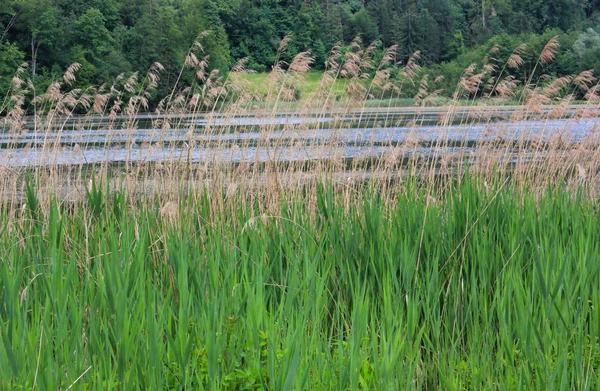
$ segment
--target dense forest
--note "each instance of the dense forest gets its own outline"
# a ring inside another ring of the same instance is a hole
[[[226,71],[240,58],[248,58],[248,68],[258,71],[268,71],[276,59],[278,42],[289,33],[293,38],[285,54],[290,58],[300,52],[310,50],[316,69],[322,69],[332,47],[338,43],[348,45],[358,35],[365,45],[378,40],[380,50],[397,43],[396,64],[405,61],[413,52],[420,51],[420,62],[432,72],[447,76],[450,83],[469,64],[481,60],[492,46],[497,45],[505,59],[521,43],[527,43],[532,59],[550,38],[559,35],[561,53],[547,73],[572,74],[588,69],[600,70],[600,0],[147,0],[1,0],[0,5],[0,92],[5,91],[11,76],[20,64],[27,62],[31,79],[41,86],[60,75],[71,63],[79,63],[78,84],[99,85],[121,73],[144,72],[156,61],[164,66],[161,82],[164,89],[173,85],[189,48],[197,39],[202,42],[204,54],[209,56],[211,67]],[[521,53],[526,63],[529,54]]]

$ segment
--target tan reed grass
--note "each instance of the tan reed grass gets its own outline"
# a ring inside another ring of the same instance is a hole
[[[292,37],[285,37],[280,44],[277,59],[267,80],[267,93],[260,97],[244,83],[246,59],[237,63],[226,78],[210,68],[209,59],[203,55],[201,44],[192,45],[172,91],[158,103],[153,113],[147,113],[150,99],[158,85],[163,66],[155,62],[141,80],[138,74],[117,77],[113,85],[82,90],[71,88],[80,65],[74,64],[42,94],[37,95],[21,66],[13,78],[11,88],[1,107],[3,130],[12,139],[1,152],[0,199],[17,211],[23,205],[25,180],[32,176],[48,201],[55,196],[74,202],[84,200],[89,180],[126,190],[131,201],[157,196],[164,210],[183,193],[190,195],[208,191],[227,200],[239,191],[264,204],[264,210],[286,193],[301,188],[308,193],[323,181],[334,181],[341,191],[351,192],[366,179],[376,179],[389,196],[409,178],[417,178],[427,188],[459,180],[468,172],[488,182],[509,178],[525,186],[541,187],[555,183],[584,184],[593,195],[597,188],[599,155],[596,130],[582,140],[573,140],[548,124],[536,132],[523,130],[518,139],[511,139],[510,125],[531,120],[552,124],[551,119],[568,117],[571,122],[598,116],[598,82],[591,71],[550,80],[533,80],[536,69],[550,63],[559,49],[555,37],[545,46],[528,80],[518,80],[504,71],[521,67],[523,46],[517,47],[502,67],[496,66],[492,49],[480,65],[474,64],[466,69],[450,102],[437,110],[440,125],[432,131],[423,131],[431,109],[427,104],[440,94],[440,77],[432,81],[419,65],[420,53],[414,54],[396,70],[397,47],[388,48],[379,64],[372,62],[376,44],[363,47],[359,39],[352,41],[351,50],[342,55],[339,46],[334,47],[318,88],[307,100],[296,100],[303,76],[315,62],[309,51],[300,53],[287,65],[281,59]],[[384,106],[384,97],[402,98],[406,83],[419,87],[412,110]],[[88,154],[120,146],[125,156],[121,165],[105,160],[87,161]],[[40,163],[31,167],[14,167],[9,164],[14,155],[30,153],[35,150]],[[503,123],[494,122],[502,114],[496,103],[519,98],[524,104],[510,109],[510,117]],[[332,101],[333,84],[342,77],[348,80],[345,99],[341,103]],[[26,128],[34,129],[36,137],[24,146],[17,142]],[[399,123],[408,134],[403,142],[394,141],[391,135]],[[362,151],[351,160],[345,155],[348,142]],[[575,93],[584,94],[587,102],[574,109],[572,105]],[[33,94],[34,116],[26,116],[26,98]],[[78,164],[59,163],[68,150]],[[180,85],[186,71],[194,75],[191,85]],[[380,105],[366,109],[365,102],[377,97]],[[454,140],[455,126],[463,130],[463,140]],[[474,140],[470,133],[480,126],[486,129]],[[353,140],[343,141],[350,127],[355,133]],[[185,135],[177,140],[171,139],[175,128]],[[102,137],[101,145],[87,144],[93,137]],[[477,104],[468,108],[459,105],[465,99]],[[139,135],[151,136],[152,142],[136,140]],[[141,125],[146,116],[150,122],[147,131]],[[286,103],[297,101],[294,109],[288,109]],[[69,143],[64,142],[65,133],[71,134]],[[256,121],[254,125],[244,124],[242,120]],[[326,136],[310,138],[321,131]],[[391,133],[387,140],[377,135]],[[309,123],[296,118],[313,118]],[[419,152],[427,146],[429,154]],[[193,158],[203,152],[199,162]],[[247,137],[253,131],[258,137]],[[84,131],[93,135],[85,138]]]

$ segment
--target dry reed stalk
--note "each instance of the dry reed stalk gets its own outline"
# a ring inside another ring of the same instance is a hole
[[[88,175],[83,168],[87,149],[83,136],[77,136],[73,156],[83,158],[78,166],[64,169],[58,166],[56,158],[62,151],[61,135],[76,108],[88,112],[74,128],[80,132],[92,126],[93,116],[104,115],[109,122],[110,137],[105,138],[105,147],[112,145],[111,136],[117,133],[120,112],[125,114],[126,152],[128,156],[122,186],[130,193],[158,192],[162,200],[173,199],[181,189],[199,189],[194,183],[211,183],[215,191],[223,184],[236,184],[238,191],[252,192],[268,205],[275,205],[279,196],[301,182],[306,182],[309,189],[315,184],[307,178],[332,178],[346,170],[343,145],[337,141],[347,125],[344,121],[313,125],[318,130],[329,126],[332,138],[322,138],[310,145],[304,137],[312,132],[305,125],[288,123],[280,127],[275,120],[278,106],[283,102],[294,100],[293,89],[301,83],[301,75],[310,69],[313,61],[309,53],[299,53],[284,71],[279,60],[274,66],[272,85],[265,101],[273,103],[274,110],[257,111],[268,122],[257,127],[261,136],[255,146],[250,138],[239,141],[228,141],[231,135],[238,137],[247,133],[244,125],[214,125],[222,120],[226,122],[248,113],[248,103],[257,99],[235,76],[244,72],[245,61],[239,64],[225,82],[216,71],[207,72],[207,59],[199,59],[195,47],[187,56],[184,67],[196,73],[196,84],[175,89],[157,107],[156,114],[175,115],[154,121],[152,139],[158,142],[139,144],[133,135],[139,128],[136,116],[147,108],[150,92],[156,88],[162,65],[155,64],[140,82],[136,73],[124,81],[122,90],[113,85],[108,92],[65,88],[75,80],[77,66],[70,68],[60,82],[52,84],[45,93],[34,99],[44,110],[41,146],[46,165],[36,171],[45,193],[44,202],[49,202],[48,194],[78,187]],[[583,155],[598,160],[598,148],[585,147],[557,136],[545,141],[546,128],[529,145],[525,142],[531,136],[522,136],[515,151],[500,130],[487,135],[491,141],[478,141],[468,154],[452,151],[451,144],[467,148],[471,138],[466,131],[463,139],[450,142],[451,125],[457,121],[467,128],[476,123],[493,121],[491,108],[483,106],[469,111],[466,116],[459,116],[458,102],[463,95],[475,96],[483,87],[488,100],[511,98],[520,83],[513,77],[490,77],[497,69],[488,62],[478,74],[474,65],[466,70],[442,119],[442,127],[432,143],[432,155],[421,157],[415,152],[422,144],[420,132],[425,118],[422,108],[416,112],[411,134],[404,143],[398,144],[389,139],[359,138],[359,131],[354,142],[363,144],[366,152],[353,160],[348,175],[352,183],[370,171],[381,174],[382,189],[390,190],[397,173],[407,167],[427,179],[428,186],[433,186],[439,173],[450,178],[452,171],[462,169],[469,155],[474,159],[473,172],[490,180],[494,171],[508,169],[506,161],[516,156],[514,171],[518,180],[544,184],[544,173],[555,173],[557,178],[567,178],[570,170],[578,169]],[[330,102],[334,83],[340,77],[348,78],[346,112],[353,107],[361,107],[372,95],[372,89],[401,96],[403,81],[414,83],[420,70],[417,53],[410,58],[401,73],[400,86],[393,84],[388,66],[396,56],[395,48],[388,49],[376,70],[371,60],[375,45],[363,49],[355,40],[342,66],[339,49],[333,51],[313,101]],[[562,95],[569,85],[585,92],[590,103],[580,115],[592,113],[598,98],[594,76],[585,72],[575,77],[566,77],[551,81],[540,89],[529,83],[524,87],[527,105],[515,110],[511,122],[525,120],[535,115],[547,119],[565,117],[574,98],[572,94]],[[23,102],[26,80],[14,79],[12,111],[8,118],[16,136],[23,129],[18,126],[24,115]],[[0,182],[4,183],[2,196],[15,204],[23,172],[16,170],[0,174]],[[429,77],[420,78],[416,103],[424,107],[427,99],[437,96],[439,90],[429,93]],[[286,162],[282,151],[302,149],[317,160],[316,164],[309,160]],[[133,162],[133,152],[150,157],[158,152],[167,153],[165,162]],[[114,172],[109,163],[103,162],[97,166],[96,174],[106,183]],[[555,56],[556,42],[550,41],[538,61],[544,65]],[[172,128],[183,129],[184,141],[169,141],[165,138]],[[519,53],[522,49],[518,47],[505,66],[511,69],[521,64]],[[313,106],[308,103],[299,105],[295,115],[309,115]],[[387,129],[392,122],[389,108],[377,126]],[[255,161],[235,162],[233,156],[245,156],[254,149]],[[192,161],[198,150],[208,151],[203,164]],[[368,111],[362,108],[355,117],[359,124],[369,118]],[[201,117],[209,121],[202,133],[198,133],[196,123]],[[322,119],[329,115],[325,106],[315,112],[316,118]],[[226,97],[232,98],[229,106],[219,109],[219,102]],[[548,112],[544,107],[552,98],[559,103]],[[367,88],[363,79],[374,69],[374,76]],[[222,161],[223,151],[231,155],[231,161]],[[268,158],[264,165],[257,157],[264,153]],[[280,47],[280,54],[290,41],[285,38]],[[541,159],[541,164],[531,164],[531,157]],[[339,188],[346,193],[349,186],[344,182]],[[573,150],[579,151],[576,159],[569,157]],[[210,109],[206,117],[200,113],[205,108]]]

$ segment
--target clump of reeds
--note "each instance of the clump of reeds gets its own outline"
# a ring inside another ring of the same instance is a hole
[[[591,172],[585,186],[596,191],[594,163],[598,155],[593,133],[584,140],[572,140],[559,129],[543,128],[534,133],[524,129],[515,137],[510,124],[530,120],[543,121],[554,118],[590,118],[597,109],[598,83],[591,71],[550,80],[545,74],[534,80],[537,71],[552,61],[558,49],[557,39],[549,41],[526,80],[519,80],[511,73],[523,65],[524,45],[517,47],[502,65],[495,58],[499,48],[492,48],[481,65],[474,64],[466,69],[457,86],[453,100],[439,110],[439,129],[423,132],[429,104],[441,94],[441,77],[431,79],[419,65],[420,53],[413,54],[403,63],[397,63],[397,47],[388,48],[377,65],[373,60],[376,42],[364,47],[357,38],[344,54],[335,45],[318,88],[306,99],[299,97],[304,77],[315,61],[309,52],[300,53],[287,64],[283,59],[292,36],[281,41],[276,62],[267,80],[267,93],[261,96],[244,84],[245,60],[240,61],[227,76],[210,69],[210,59],[204,55],[202,43],[197,42],[190,48],[172,91],[162,99],[153,98],[164,68],[156,62],[145,75],[121,75],[110,85],[84,89],[71,88],[80,65],[74,63],[56,83],[39,95],[23,71],[25,66],[18,69],[1,110],[5,113],[4,130],[15,137],[1,147],[5,170],[2,200],[18,208],[23,198],[24,178],[32,174],[49,193],[72,199],[81,198],[86,184],[92,177],[113,182],[114,187],[126,189],[132,200],[141,195],[158,194],[170,199],[184,189],[195,191],[209,184],[217,191],[233,183],[242,191],[255,191],[259,199],[294,187],[296,177],[313,184],[324,178],[339,180],[376,176],[400,186],[407,173],[432,181],[461,178],[467,170],[488,180],[501,174],[527,185],[544,186],[552,181],[579,184],[576,167],[585,164]],[[416,89],[415,104],[411,120],[399,120],[398,110],[384,103],[402,97],[409,89]],[[120,165],[103,159],[88,161],[89,152],[118,147],[124,152]],[[450,134],[455,127],[485,126],[480,139],[457,139]],[[503,115],[495,104],[513,100],[522,102],[501,125],[494,124]],[[403,141],[377,138],[377,131],[408,132]],[[32,165],[13,165],[14,159],[24,152],[36,158]],[[335,84],[344,79],[346,97],[340,100],[331,96]],[[348,143],[362,150],[356,157],[348,155]],[[22,142],[19,136],[28,129],[36,135]],[[64,154],[69,151],[77,164],[65,164]],[[356,135],[352,141],[342,138],[349,127]],[[317,119],[311,123],[293,122],[296,117]],[[254,125],[245,125],[239,118],[255,118]],[[99,145],[89,133],[95,131],[102,141]],[[310,134],[324,130],[326,136],[314,138]],[[572,106],[577,96],[588,103]],[[465,99],[475,106],[466,108],[461,105]],[[151,98],[158,102],[149,113]],[[251,132],[259,133],[259,137],[245,137]],[[373,135],[363,138],[363,128]],[[140,118],[147,113],[149,122]],[[62,138],[69,132],[68,143]],[[426,154],[415,151],[426,148]]]
[[[541,195],[505,179],[486,183],[469,177],[449,188],[439,183],[423,189],[413,176],[390,194],[382,182],[304,185],[279,195],[267,206],[252,193],[229,185],[224,191],[189,194],[164,204],[165,196],[129,201],[125,190],[112,191],[107,185],[91,180],[80,203],[51,199],[44,208],[33,179],[25,184],[26,205],[16,211],[1,208],[0,267],[2,297],[0,335],[0,388],[74,388],[172,389],[432,389],[565,388],[597,389],[600,357],[597,301],[600,291],[598,211],[594,201],[565,187],[549,189]]]

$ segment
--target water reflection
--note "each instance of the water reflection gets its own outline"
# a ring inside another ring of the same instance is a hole
[[[511,142],[522,140],[544,141],[561,135],[563,141],[580,142],[589,137],[594,137],[600,129],[600,119],[561,119],[538,121],[503,121],[490,123],[444,126],[413,126],[379,127],[365,121],[366,127],[344,127],[328,128],[326,124],[334,121],[334,118],[277,117],[269,119],[271,125],[284,125],[270,128],[254,125],[264,125],[263,119],[255,117],[242,117],[213,122],[227,127],[208,128],[203,124],[190,133],[190,127],[161,129],[149,128],[130,130],[110,130],[106,128],[56,131],[43,133],[30,130],[18,135],[5,133],[0,135],[0,165],[14,167],[54,164],[61,165],[106,162],[154,162],[178,160],[196,162],[210,161],[231,162],[297,161],[335,157],[351,158],[386,155],[395,147],[408,143],[412,146],[409,152],[428,155],[436,146],[436,142],[442,141],[456,151],[467,151],[479,143],[488,141]],[[307,125],[316,123],[320,125],[313,128]]]

